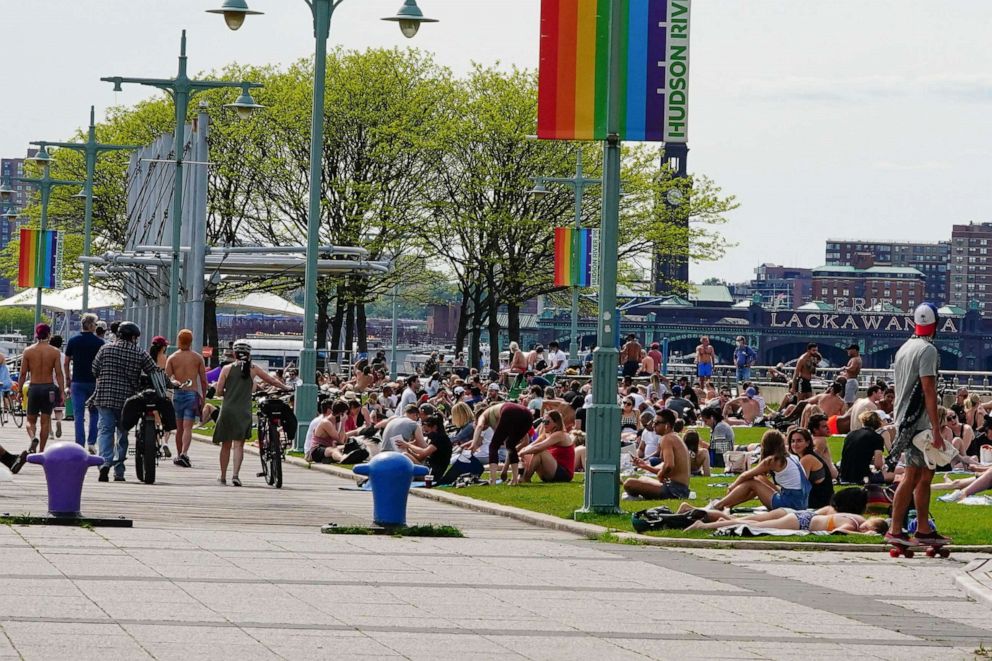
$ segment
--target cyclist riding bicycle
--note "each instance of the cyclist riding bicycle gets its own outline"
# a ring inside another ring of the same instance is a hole
[[[9,368],[6,363],[6,356],[0,353],[0,395],[2,395],[2,404],[8,412],[12,410],[10,395],[14,385],[11,376]]]

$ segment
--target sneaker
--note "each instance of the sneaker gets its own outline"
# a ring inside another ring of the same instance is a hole
[[[625,491],[620,498],[625,501],[642,501],[646,499],[641,495],[634,495],[629,493]]]
[[[933,545],[944,545],[952,542],[952,538],[947,537],[940,534],[935,530],[933,530],[928,533],[923,533],[917,532],[915,536],[917,541],[922,545],[926,546]]]
[[[341,464],[356,464],[364,462],[369,459],[369,452],[364,448],[359,448],[352,451],[343,458]]]
[[[24,464],[26,463],[28,454],[26,451],[22,451],[14,461],[10,468],[11,473],[16,474],[20,471]]]
[[[893,534],[890,532],[886,532],[884,536],[885,542],[892,545],[907,547],[916,545],[914,540],[906,533]]]
[[[185,467],[183,463],[182,464],[181,456],[179,456],[174,459],[173,460],[173,464],[179,467]]]
[[[172,457],[172,454],[170,449],[168,445],[167,444],[162,446],[162,452],[164,457],[168,459]]]
[[[96,448],[95,444],[88,444],[87,449],[90,455],[96,455]]]
[[[99,475],[98,482],[109,482],[109,476],[110,466],[102,466],[99,470]]]
[[[964,498],[963,490],[958,489],[938,497],[937,500],[941,502],[950,503],[954,503],[958,502]]]
[[[124,475],[115,475],[114,477],[114,481],[117,482],[125,482],[126,480]]]
[[[179,457],[182,466],[187,468],[191,468],[191,462],[187,454],[181,454]]]
[[[29,450],[28,449],[29,454],[33,454],[37,452],[38,446],[40,442],[38,438],[31,439]]]
[[[62,430],[61,421],[57,419],[55,429],[55,437],[57,438],[61,438],[62,434]]]

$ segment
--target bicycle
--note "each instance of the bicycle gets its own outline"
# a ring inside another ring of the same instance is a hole
[[[26,414],[22,405],[22,398],[18,388],[9,392],[9,400],[10,409],[8,413],[15,426],[19,428],[23,427],[24,421]],[[0,408],[5,408],[1,406]]]
[[[258,400],[258,439],[259,455],[263,470],[257,473],[256,477],[264,477],[267,484],[276,488],[282,488],[283,482],[282,464],[290,438],[284,438],[281,429],[284,420],[292,420],[293,412],[287,401],[288,396],[278,396],[272,391],[261,391],[253,396]]]
[[[135,437],[134,456],[136,477],[140,481],[149,485],[155,483],[158,462],[163,455],[161,440],[164,436],[164,432],[156,419],[156,415],[159,411],[158,404],[159,396],[155,389],[145,389],[141,394],[144,410],[139,420]],[[168,387],[175,388],[182,388],[190,386],[192,381],[188,380],[184,383],[172,382]]]

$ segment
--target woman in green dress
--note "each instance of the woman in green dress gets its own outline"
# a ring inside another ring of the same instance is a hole
[[[286,385],[251,362],[251,346],[245,342],[236,342],[233,347],[235,362],[226,365],[221,371],[216,387],[216,395],[224,398],[213,437],[213,443],[221,445],[220,458],[220,484],[226,484],[227,469],[233,448],[234,452],[232,476],[232,486],[242,487],[239,474],[244,452],[244,443],[252,436],[253,422],[251,406],[255,378],[280,388],[289,389]]]

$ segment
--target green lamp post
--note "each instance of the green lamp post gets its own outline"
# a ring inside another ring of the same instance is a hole
[[[333,12],[344,0],[305,0],[312,11],[315,42],[314,77],[310,155],[310,183],[307,228],[307,243],[304,288],[304,316],[303,341],[299,361],[299,373],[303,383],[296,389],[295,412],[299,422],[295,443],[295,450],[302,450],[308,424],[317,414],[316,358],[317,268],[319,241],[322,168],[323,114],[325,91],[327,44]],[[406,0],[396,15],[382,20],[398,22],[404,35],[410,39],[416,34],[421,23],[436,22],[436,20],[424,17],[415,0]],[[240,28],[246,16],[261,13],[249,9],[246,0],[224,0],[221,7],[207,12],[222,14],[228,27],[233,30]]]
[[[52,143],[36,142],[39,146],[39,150],[36,155],[27,159],[43,167],[43,175],[38,178],[17,178],[17,180],[37,187],[39,191],[41,204],[40,229],[42,233],[47,230],[48,210],[51,192],[54,187],[66,185],[79,186],[84,185],[84,181],[53,179],[50,175],[50,164],[52,159],[48,152],[47,146]],[[36,254],[35,267],[35,274],[38,285],[37,289],[34,316],[35,325],[41,322],[42,300],[42,286],[44,259],[40,249]]]
[[[600,231],[600,259],[597,331],[598,345],[593,354],[593,403],[588,412],[587,462],[583,508],[574,513],[578,519],[585,513],[619,513],[619,454],[616,441],[620,437],[619,410],[617,402],[618,338],[620,330],[616,307],[617,283],[617,260],[620,190],[620,161],[621,151],[619,103],[624,60],[622,32],[624,3],[619,0],[609,2],[609,58],[607,88],[608,95],[606,119],[607,137],[604,148],[602,199],[602,217]]]
[[[171,79],[135,78],[117,76],[100,78],[103,81],[113,83],[115,91],[120,91],[123,83],[131,83],[154,87],[165,91],[171,95],[174,101],[176,113],[175,140],[175,181],[173,194],[170,283],[167,334],[173,349],[178,331],[180,297],[179,293],[183,190],[185,128],[190,100],[196,93],[206,90],[224,88],[241,88],[241,94],[235,103],[225,105],[234,109],[242,117],[261,107],[251,96],[249,89],[263,87],[260,83],[225,81],[193,80],[187,75],[186,31],[182,30],[178,74]]]
[[[581,221],[583,198],[586,189],[603,184],[600,178],[588,178],[584,176],[582,147],[578,146],[576,150],[576,165],[575,176],[568,178],[544,177],[535,177],[536,186],[529,192],[533,194],[548,194],[546,184],[551,183],[572,187],[574,194],[574,226],[576,231],[573,235],[573,243],[572,247],[573,255],[578,255],[581,248],[578,231],[581,227]],[[579,357],[579,339],[578,326],[579,304],[579,287],[573,286],[571,290],[571,336],[569,356],[570,361],[576,361]]]
[[[96,139],[95,116],[95,109],[91,105],[87,139],[86,143],[50,142],[31,142],[36,145],[44,144],[50,146],[74,150],[82,153],[85,161],[86,178],[81,192],[78,196],[83,198],[85,203],[84,212],[84,236],[83,257],[91,256],[92,239],[93,191],[96,164],[98,156],[103,152],[140,149],[138,145],[120,145],[99,143]],[[88,260],[84,260],[82,276],[82,311],[88,311],[89,298],[90,264]]]

